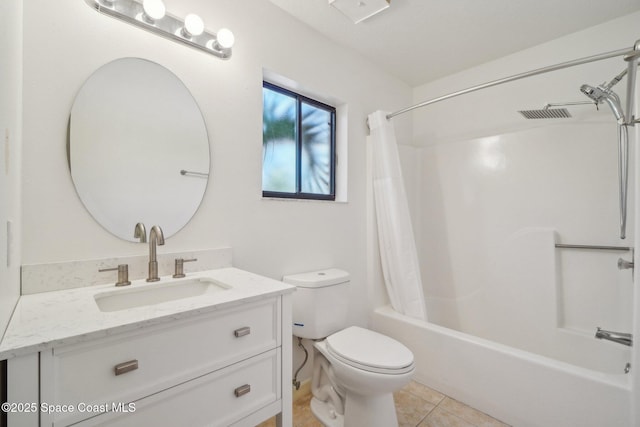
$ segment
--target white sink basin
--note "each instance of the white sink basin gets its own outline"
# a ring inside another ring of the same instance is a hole
[[[231,286],[225,284],[209,278],[195,278],[193,279],[179,280],[162,283],[145,284],[140,287],[133,285],[129,288],[125,289],[118,289],[100,293],[94,296],[95,301],[101,312],[110,312],[123,310],[137,307],[146,306],[193,297],[220,292],[231,288]]]

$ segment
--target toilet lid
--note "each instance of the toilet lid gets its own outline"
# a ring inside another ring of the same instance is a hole
[[[353,326],[326,337],[327,348],[330,353],[342,361],[358,368],[374,372],[396,374],[408,372],[414,368],[413,364],[414,360],[412,352],[402,344],[389,337],[367,329]]]

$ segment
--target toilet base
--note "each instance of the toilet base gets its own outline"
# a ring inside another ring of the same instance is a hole
[[[344,427],[344,416],[336,413],[331,406],[331,405],[318,399],[313,397],[310,403],[311,410],[313,414],[324,427]]]
[[[398,427],[397,417],[392,394],[387,394],[375,396],[362,396],[351,393],[347,393],[344,416],[335,413],[331,405],[314,397],[311,400],[310,405],[312,413],[324,427],[359,427],[363,426],[372,427]]]
[[[360,426],[375,427],[398,427],[396,411],[392,393],[372,396],[363,396],[347,391],[345,402],[344,427],[356,427]]]

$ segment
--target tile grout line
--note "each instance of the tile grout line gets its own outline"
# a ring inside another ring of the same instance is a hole
[[[434,403],[424,398],[418,394],[406,389],[406,392],[413,396],[426,402],[434,405],[423,417],[421,417],[419,421],[413,427],[418,427],[421,423],[425,421],[428,416],[443,402],[447,396],[440,392],[434,389],[431,389],[444,396],[439,399],[437,403]],[[414,381],[424,387],[428,387],[421,383]]]
[[[441,404],[448,398],[452,400],[456,400],[437,390],[430,388],[432,390],[442,395],[442,397],[435,403],[431,401],[425,399],[418,394],[406,389],[406,392],[416,397],[434,405],[413,427],[418,427],[422,423],[438,408],[442,411],[469,425],[474,427],[478,427],[478,425],[458,415],[458,414],[444,408]],[[417,382],[416,383],[422,386],[429,388],[429,387],[421,383]],[[467,405],[461,402],[460,402],[462,405]]]

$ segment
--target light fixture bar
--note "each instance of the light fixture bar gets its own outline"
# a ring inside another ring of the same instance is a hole
[[[88,5],[97,11],[174,41],[185,44],[191,47],[208,53],[225,60],[231,58],[232,50],[227,40],[231,32],[223,28],[219,33],[224,32],[225,41],[218,43],[218,35],[210,33],[205,29],[201,34],[192,34],[184,30],[185,24],[183,20],[167,14],[158,19],[151,19],[145,14],[142,3],[132,0],[84,0]],[[231,34],[231,43],[233,43],[233,38]]]

